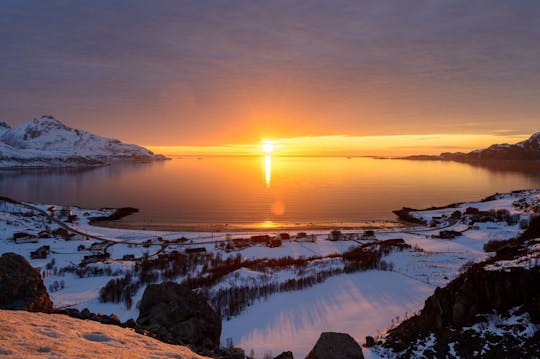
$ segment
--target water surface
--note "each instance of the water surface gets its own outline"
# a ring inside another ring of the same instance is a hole
[[[96,208],[130,206],[140,208],[140,213],[123,219],[121,223],[144,227],[161,226],[173,226],[186,229],[267,228],[278,226],[306,226],[349,227],[395,222],[396,218],[391,211],[406,206],[418,208],[443,205],[455,202],[475,200],[497,192],[540,187],[540,172],[535,164],[514,164],[483,167],[453,162],[429,161],[383,160],[367,158],[317,157],[188,157],[146,164],[117,164],[105,167],[80,170],[0,170],[0,194],[27,201]]]

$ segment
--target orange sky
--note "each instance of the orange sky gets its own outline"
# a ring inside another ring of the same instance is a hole
[[[529,137],[529,135],[509,135],[505,136],[487,135],[463,135],[435,134],[433,135],[406,135],[384,136],[322,136],[275,139],[262,139],[259,143],[243,144],[235,144],[220,146],[148,146],[152,151],[169,155],[265,155],[264,144],[271,142],[273,149],[270,155],[277,156],[318,156],[322,155],[327,156],[402,156],[418,154],[438,154],[442,152],[468,152],[475,149],[484,148],[495,143],[516,143]]]

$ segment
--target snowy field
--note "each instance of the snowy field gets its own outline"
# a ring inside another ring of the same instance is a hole
[[[308,231],[304,234],[289,233],[291,238],[284,238],[274,247],[263,241],[254,241],[252,236],[266,235],[270,238],[279,238],[280,231],[212,233],[192,232],[164,232],[105,228],[89,225],[89,218],[113,214],[112,209],[96,210],[76,208],[51,210],[50,205],[0,201],[0,253],[15,252],[25,256],[33,266],[39,268],[55,306],[62,307],[87,308],[96,313],[116,313],[122,321],[138,316],[137,304],[143,293],[146,282],[142,282],[132,297],[133,305],[129,306],[123,301],[103,303],[100,299],[100,291],[111,279],[122,278],[144,260],[155,260],[180,253],[185,258],[198,258],[190,250],[200,250],[208,260],[250,263],[216,279],[205,292],[211,297],[220,291],[239,287],[254,288],[263,284],[283,284],[294,279],[308,278],[323,273],[331,273],[322,280],[299,290],[270,292],[255,299],[237,313],[227,316],[223,321],[222,344],[231,341],[259,358],[270,352],[275,355],[289,349],[299,358],[305,356],[323,331],[347,332],[362,344],[366,335],[377,336],[421,308],[425,300],[437,286],[443,286],[458,275],[467,262],[480,260],[490,254],[483,251],[483,245],[489,241],[513,238],[519,234],[540,206],[540,191],[532,190],[494,196],[487,201],[466,203],[453,207],[410,213],[426,222],[426,226],[375,230],[373,234],[358,230],[343,230],[335,241],[330,241],[330,230]],[[383,256],[385,268],[343,273],[346,264],[343,254],[361,246],[372,245],[391,239],[401,239],[411,247],[401,250],[393,250]],[[212,269],[195,261],[188,271],[173,277],[177,281],[209,278]],[[287,257],[307,259],[304,266],[266,266],[269,260],[281,260]],[[31,253],[44,245],[50,247],[44,258],[32,258]],[[162,271],[156,274],[154,281],[166,280]],[[364,350],[373,359],[377,354]],[[61,227],[68,233],[57,233]]]

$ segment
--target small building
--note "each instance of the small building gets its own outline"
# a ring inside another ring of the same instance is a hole
[[[452,230],[444,230],[439,232],[438,238],[445,239],[453,239],[458,236],[461,236],[461,232],[456,231]]]
[[[262,235],[254,235],[250,237],[250,240],[256,243],[264,243],[268,241],[271,238],[270,235],[266,234]]]
[[[66,218],[74,214],[70,208],[62,208],[58,213],[59,216],[62,217],[66,217]]]
[[[289,233],[280,233],[279,236],[280,239],[283,240],[290,240],[290,238],[291,238]]]
[[[368,239],[375,239],[375,232],[372,230],[368,230],[364,231],[361,238],[365,240]]]
[[[83,261],[80,263],[83,265],[93,263],[95,263],[106,260],[110,258],[110,253],[100,253],[102,254],[87,255],[83,257]]]
[[[206,248],[204,247],[196,247],[192,248],[186,248],[185,251],[186,254],[205,253],[206,252]]]
[[[34,235],[24,232],[18,232],[13,234],[13,238],[17,244],[28,243],[37,243],[38,241],[37,237]]]
[[[342,232],[339,230],[332,230],[329,235],[328,240],[333,241],[338,241],[342,239]]]
[[[43,230],[38,233],[38,238],[51,238],[52,236],[50,232],[51,231]]]
[[[69,232],[64,228],[60,227],[52,231],[52,234],[56,237],[62,237],[67,238],[69,234]]]
[[[77,215],[73,214],[69,215],[67,218],[67,222],[71,223],[75,222],[78,218]]]
[[[281,240],[276,238],[271,238],[267,241],[266,245],[267,247],[272,248],[280,247],[282,244]]]
[[[85,250],[87,248],[85,246],[81,244],[81,245],[78,246],[77,249],[79,251]]]
[[[30,257],[33,259],[45,259],[49,253],[50,251],[50,246],[46,245],[44,246],[42,246],[35,251],[33,251],[30,253]]]

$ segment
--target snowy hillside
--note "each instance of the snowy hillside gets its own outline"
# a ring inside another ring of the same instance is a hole
[[[192,352],[188,347],[166,344],[152,338],[138,334],[132,330],[85,320],[76,319],[63,315],[56,315],[40,313],[32,313],[24,311],[10,311],[0,310],[0,356],[7,358],[135,358],[183,358],[188,359],[207,358]]]
[[[51,116],[44,116],[15,127],[11,128],[4,123],[0,123],[0,167],[62,167],[91,166],[107,164],[117,160],[129,160],[142,161],[165,160],[164,156],[154,154],[150,151],[140,146],[122,143],[118,140],[101,137],[82,130],[70,128]]]

